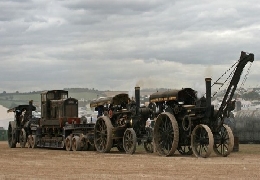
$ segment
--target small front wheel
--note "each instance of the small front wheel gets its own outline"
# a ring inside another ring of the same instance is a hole
[[[137,140],[135,130],[134,132],[133,128],[127,128],[124,133],[123,140],[123,145],[124,149],[127,154],[131,154],[135,153]]]
[[[231,129],[228,125],[224,124],[223,124],[222,128],[221,126],[218,133],[216,134],[214,134],[214,145],[213,149],[216,154],[221,156],[225,157],[229,155],[233,149],[234,145],[234,137]]]
[[[199,124],[193,129],[191,139],[191,144],[193,152],[196,157],[201,157],[205,158],[209,156],[211,153],[213,149],[213,144],[214,138],[213,140],[213,135],[210,129],[207,125]]]
[[[154,149],[153,142],[144,142],[144,147],[146,152],[149,153],[153,153],[154,151]]]

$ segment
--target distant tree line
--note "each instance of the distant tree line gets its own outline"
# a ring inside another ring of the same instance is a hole
[[[92,88],[64,88],[64,90],[74,92],[96,92],[99,90]]]
[[[0,93],[0,95],[13,94],[39,94],[43,92],[41,91],[34,91],[26,92],[22,92],[22,93],[18,91],[7,93],[9,92],[3,91],[4,92]]]

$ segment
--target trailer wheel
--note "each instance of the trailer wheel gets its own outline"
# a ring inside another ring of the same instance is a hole
[[[155,120],[154,130],[154,134],[153,132],[154,138],[154,143],[156,150],[161,155],[166,156],[170,156],[174,154],[178,146],[179,138],[179,133],[178,124],[173,114],[172,114],[168,112],[164,112],[164,113],[159,114],[156,121]]]
[[[123,140],[123,145],[124,149],[127,154],[133,154],[135,152],[136,148],[136,146],[137,140],[135,130],[134,132],[133,128],[127,128],[124,133]]]
[[[233,149],[234,145],[234,137],[231,129],[228,125],[224,124],[223,125],[217,134],[214,134],[214,144],[213,149],[216,154],[221,156],[225,157],[229,155]]]
[[[23,127],[20,132],[19,141],[21,149],[22,148],[24,148],[27,142],[27,136],[25,131]]]
[[[65,147],[67,151],[71,151],[72,149],[72,140],[71,135],[70,135],[66,137],[65,143]]]
[[[12,127],[11,123],[9,123],[8,130],[8,144],[10,148],[15,148],[16,146],[16,138],[15,131]]]
[[[79,136],[74,136],[72,139],[72,144],[71,144],[73,152],[74,151],[80,151],[81,149],[80,145]]]
[[[112,138],[112,127],[113,127],[109,118],[110,117],[105,116],[100,116],[96,122],[94,129],[94,143],[97,151],[99,152],[106,153],[110,151],[112,147],[113,143]]]
[[[193,129],[191,139],[191,143],[193,152],[196,157],[201,157],[205,158],[209,156],[211,153],[213,149],[213,144],[214,142],[213,135],[210,129],[207,125],[199,124],[201,125],[198,125]]]

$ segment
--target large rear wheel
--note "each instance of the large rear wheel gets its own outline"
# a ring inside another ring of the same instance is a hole
[[[12,126],[10,122],[9,124],[8,129],[8,144],[10,148],[15,148],[16,146],[16,136],[15,131]]]
[[[164,113],[159,114],[156,121],[155,120],[154,130],[154,134],[153,132],[154,138],[154,144],[156,148],[156,149],[160,155],[169,156],[173,155],[175,152],[178,146],[179,138],[179,131],[177,122],[175,118],[172,114],[168,112],[164,112]]]
[[[113,127],[109,118],[110,117],[104,116],[101,117],[100,116],[96,122],[94,129],[94,143],[97,151],[99,152],[106,153],[110,151],[112,147],[113,143],[112,138],[112,127]]]
[[[198,125],[193,129],[191,139],[191,144],[193,152],[194,153],[196,157],[201,157],[205,158],[209,156],[211,153],[213,149],[213,144],[214,142],[213,135],[210,129],[207,125],[199,124],[201,125]]]
[[[233,149],[234,145],[234,137],[231,129],[228,125],[224,124],[222,126],[217,134],[214,134],[214,145],[213,149],[216,154],[221,156],[225,157],[229,155]]]

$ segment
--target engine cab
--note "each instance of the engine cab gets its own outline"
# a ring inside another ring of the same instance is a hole
[[[80,118],[78,118],[78,100],[74,98],[68,98],[68,91],[62,90],[50,90],[52,91],[48,91],[41,93],[41,125],[44,126],[56,126],[63,127],[66,123],[71,124],[79,124],[80,122]]]

